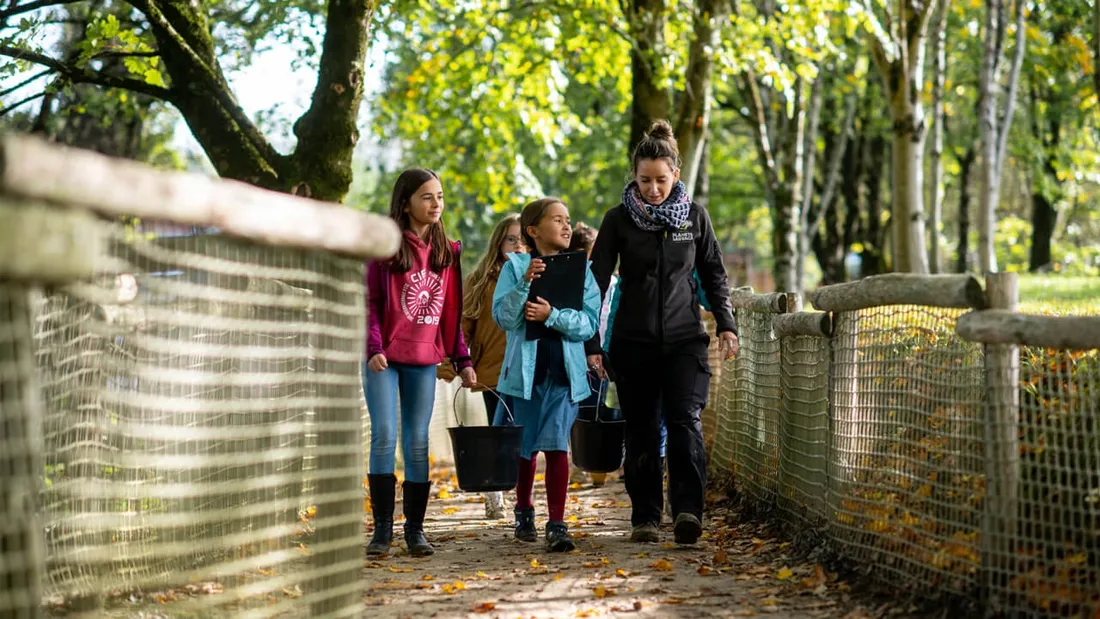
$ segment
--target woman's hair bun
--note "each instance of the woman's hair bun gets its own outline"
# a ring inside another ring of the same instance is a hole
[[[661,119],[653,122],[648,129],[646,133],[647,137],[656,140],[675,142],[675,139],[672,126],[667,120]]]

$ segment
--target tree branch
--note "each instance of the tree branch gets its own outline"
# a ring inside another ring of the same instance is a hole
[[[1008,138],[1013,119],[1020,73],[1025,53],[1026,41],[1026,27],[1024,15],[1024,0],[1016,0],[1015,14],[1016,40],[1013,60],[1010,70],[1009,79],[1005,96],[1005,110],[1001,121],[998,125],[998,140],[995,178],[1000,179],[1007,150]]]
[[[0,117],[2,117],[14,110],[25,104],[43,97],[47,94],[45,90],[36,94],[27,97],[0,110]]]
[[[4,22],[11,17],[43,8],[66,5],[84,1],[85,0],[37,0],[23,4],[17,4],[9,7],[8,9],[0,11],[0,23]]]
[[[93,71],[86,68],[81,69],[40,53],[7,45],[0,45],[0,56],[7,56],[19,60],[24,60],[45,66],[61,75],[73,83],[84,83],[93,84],[109,88],[123,89],[142,94],[164,101],[173,101],[173,93],[168,89],[150,84],[143,81]]]
[[[35,74],[19,83],[12,86],[0,92],[0,98],[5,97],[22,88],[34,81],[54,72],[54,70],[48,68]]]
[[[184,36],[180,34],[164,14],[157,8],[156,3],[148,0],[140,0],[133,3],[150,21],[154,27],[159,29],[165,34],[163,38],[173,44],[192,64],[210,92],[254,148],[273,170],[282,157],[270,144],[236,101],[227,85],[216,70],[200,56]]]
[[[750,122],[755,138],[755,142],[764,172],[765,180],[765,189],[772,197],[779,185],[779,180],[773,148],[770,142],[768,126],[758,84],[754,73],[748,69],[743,75],[744,87],[751,114]]]

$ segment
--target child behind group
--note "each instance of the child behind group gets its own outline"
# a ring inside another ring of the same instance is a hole
[[[515,538],[529,542],[538,540],[532,496],[538,452],[543,452],[546,462],[546,485],[549,519],[545,531],[546,549],[551,552],[568,552],[576,547],[563,520],[569,479],[569,434],[578,412],[578,403],[590,395],[583,343],[598,332],[601,304],[600,291],[590,270],[585,270],[583,310],[553,308],[542,297],[528,303],[531,284],[547,268],[541,257],[559,253],[569,248],[572,233],[568,210],[557,198],[544,198],[527,204],[521,216],[522,233],[530,254],[511,254],[500,275],[493,300],[493,317],[498,326],[507,332],[507,350],[498,388],[503,393],[513,396],[515,423],[524,427],[521,444],[515,513],[516,519]],[[527,324],[543,322],[553,334],[536,340],[526,340]]]

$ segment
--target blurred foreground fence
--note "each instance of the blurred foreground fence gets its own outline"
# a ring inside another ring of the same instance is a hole
[[[0,501],[0,617],[36,617],[61,612],[95,616],[152,616],[141,607],[156,606],[155,616],[358,617],[362,611],[363,444],[359,369],[364,346],[363,264],[366,259],[393,254],[400,236],[391,221],[342,208],[201,176],[156,171],[143,166],[11,136],[0,138]]]
[[[1023,615],[1100,618],[1100,317],[1032,316],[1016,313],[1016,275],[990,275],[986,291],[970,276],[916,276],[893,274],[822,288],[807,298],[818,311],[802,312],[798,295],[734,293],[741,334],[741,356],[720,368],[717,391],[706,414],[712,479],[729,484],[753,506],[786,519],[803,531],[816,530],[832,550],[893,587],[924,597],[948,593],[971,599],[989,611]]]

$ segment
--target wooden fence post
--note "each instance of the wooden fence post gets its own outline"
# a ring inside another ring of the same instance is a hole
[[[981,540],[983,584],[992,611],[998,604],[998,593],[1003,590],[1017,571],[1015,540],[1017,532],[1018,495],[1020,471],[1018,430],[1020,409],[1019,377],[1020,373],[1020,351],[1018,346],[1005,344],[985,344],[984,348],[987,404],[984,408],[984,421],[986,493]],[[987,293],[991,309],[1015,311],[1018,305],[1018,279],[1016,273],[990,273],[986,279]]]

